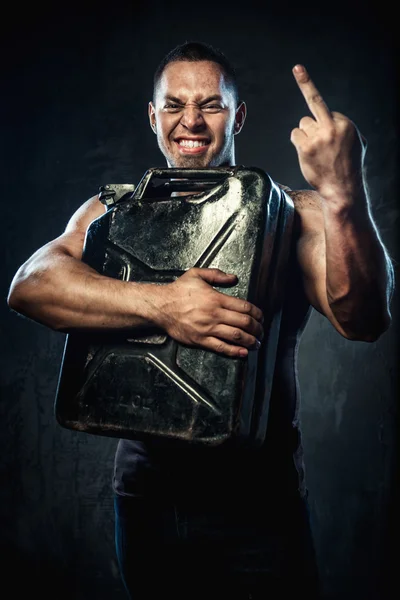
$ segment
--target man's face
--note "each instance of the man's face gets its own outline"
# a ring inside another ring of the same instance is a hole
[[[191,62],[187,61],[177,61],[166,65],[157,88],[154,103],[149,103],[149,116],[151,125],[156,132],[159,147],[166,159],[169,167],[182,168],[199,168],[234,164],[234,135],[239,132],[245,119],[246,109],[244,103],[236,107],[234,92],[230,84],[226,80],[218,64],[210,61]]]

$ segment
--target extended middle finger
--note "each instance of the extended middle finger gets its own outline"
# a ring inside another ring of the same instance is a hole
[[[311,79],[306,69],[303,65],[296,65],[293,69],[293,73],[299,88],[302,93],[311,112],[317,121],[322,122],[333,121],[332,116],[328,107],[314,83]]]

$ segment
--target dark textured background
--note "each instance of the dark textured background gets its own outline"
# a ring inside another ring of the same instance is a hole
[[[2,22],[1,132],[2,268],[1,291],[0,522],[3,580],[12,581],[13,593],[7,597],[19,598],[25,585],[44,598],[122,600],[124,596],[114,556],[111,478],[115,440],[62,430],[54,421],[53,405],[64,337],[11,312],[5,301],[14,271],[39,247],[61,233],[70,215],[105,182],[137,182],[148,167],[165,165],[147,121],[147,103],[151,94],[152,74],[162,56],[175,45],[189,39],[200,39],[220,47],[237,66],[249,112],[243,132],[237,139],[237,163],[263,167],[276,180],[293,188],[307,187],[299,171],[296,153],[289,140],[290,131],[308,111],[290,72],[296,62],[305,63],[331,109],[343,112],[357,123],[369,143],[367,163],[373,213],[389,253],[398,260],[397,94],[394,58],[394,26],[383,5],[377,3],[372,13],[349,11],[349,6],[330,5],[325,16],[303,6],[279,15],[249,1],[240,7],[187,3],[175,7],[111,5],[105,10],[72,10],[70,3],[58,6],[56,15],[37,8],[28,14],[15,5],[12,16]],[[398,309],[395,295],[392,327],[374,344],[346,341],[320,316],[314,313],[301,343],[299,376],[302,388],[302,416],[308,483],[318,557],[327,599],[381,600],[391,597],[387,591],[396,560],[388,545],[398,537],[392,508],[397,500],[395,480],[398,345]],[[17,567],[17,576],[10,577],[10,567]]]

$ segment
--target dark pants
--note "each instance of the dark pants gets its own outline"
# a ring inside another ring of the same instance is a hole
[[[169,598],[191,600],[276,599],[286,597],[286,593],[293,593],[309,600],[319,598],[315,561],[306,501],[297,497],[273,502],[230,499],[231,501],[214,499],[203,502],[192,501],[169,503],[126,496],[115,496],[116,524],[116,548],[122,578],[131,600],[143,600]]]

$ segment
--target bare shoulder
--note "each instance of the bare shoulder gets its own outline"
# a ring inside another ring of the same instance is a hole
[[[296,210],[321,210],[321,198],[318,193],[314,190],[309,190],[305,189],[301,190],[293,190],[289,187],[280,183],[276,182],[278,186],[290,196],[294,204]]]
[[[291,190],[286,192],[293,201],[296,210],[314,210],[321,211],[322,208],[320,195],[314,190]]]
[[[286,192],[293,201],[295,212],[295,227],[300,235],[313,234],[322,234],[323,232],[324,225],[322,209],[322,200],[319,194],[314,190],[291,190]]]
[[[314,190],[293,190],[289,187],[280,183],[276,182],[278,186],[290,196],[294,204],[296,210],[321,210],[321,198],[318,193]]]
[[[61,235],[48,243],[45,247],[49,250],[53,250],[60,251],[77,259],[81,259],[87,229],[91,222],[106,212],[106,207],[100,202],[98,194],[85,201],[75,212],[70,218],[64,231]]]
[[[91,222],[106,212],[107,209],[105,205],[101,203],[97,194],[83,203],[76,211],[69,220],[64,233],[85,233]]]

